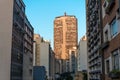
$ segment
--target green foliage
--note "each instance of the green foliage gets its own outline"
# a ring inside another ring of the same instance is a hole
[[[87,80],[87,73],[85,72],[83,72],[83,80]]]
[[[120,71],[116,69],[112,70],[109,74],[109,77],[112,79],[119,79],[120,77]]]
[[[110,2],[112,0],[107,0],[105,1]]]
[[[113,69],[110,73],[116,74],[120,74],[120,71],[116,69]]]
[[[60,80],[73,80],[73,77],[72,77],[70,72],[66,72],[66,73],[61,74]]]

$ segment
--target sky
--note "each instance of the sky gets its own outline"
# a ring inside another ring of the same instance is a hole
[[[53,34],[54,24],[53,24],[55,17],[64,15],[65,11],[68,15],[75,15],[78,20],[78,42],[83,35],[85,35],[86,31],[86,21],[85,0],[23,0],[26,6],[26,14],[28,18],[28,19],[33,27],[34,27],[34,33],[40,34],[40,36],[47,40],[50,40],[52,48],[53,46],[53,40],[54,42]]]

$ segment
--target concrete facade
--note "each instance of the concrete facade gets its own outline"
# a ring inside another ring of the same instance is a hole
[[[53,48],[50,48],[49,59],[49,72],[50,80],[54,79],[52,80],[54,80],[55,74],[55,54],[52,49]]]
[[[103,73],[102,67],[103,69],[102,59],[103,61],[102,53],[100,49],[101,49],[102,39],[102,34],[101,23],[102,25],[101,16],[102,18],[101,14],[102,10],[101,12],[101,0],[86,0],[86,22],[87,26],[86,24],[87,38],[87,47],[88,63],[88,69],[89,79],[92,80],[100,80],[102,79],[102,75],[105,75],[100,73]]]
[[[25,63],[29,63],[25,58],[25,53],[24,55],[25,51],[24,48],[25,48],[24,44],[25,40],[24,36],[26,32],[25,29],[25,5],[23,1],[21,0],[1,0],[0,3],[1,16],[0,17],[0,38],[1,36],[0,43],[0,49],[1,53],[0,60],[0,80],[27,80],[22,78],[28,77],[29,76],[25,75],[24,74],[26,74],[28,73],[24,70],[24,66],[28,64]],[[32,79],[30,74],[29,79],[29,80],[33,80]],[[32,58],[32,55],[29,56]],[[26,48],[28,48],[27,46]],[[25,73],[23,74],[23,72]],[[29,36],[29,33],[28,34]],[[32,43],[31,44],[32,46]],[[32,48],[31,49],[32,51]],[[32,61],[31,62],[32,64]]]
[[[13,2],[15,1],[11,0],[0,0],[0,11],[1,9],[0,13],[1,11],[0,16],[1,14],[0,19],[0,38],[1,36],[0,41],[0,52],[1,50],[0,55],[1,55],[0,58],[0,80],[10,80],[10,74],[11,60],[11,49],[12,45],[11,47],[12,43],[12,32],[13,18],[13,12],[12,14],[13,10]]]
[[[50,45],[50,42],[46,40],[44,40],[41,42],[40,49],[40,64],[41,66],[45,66],[46,70],[46,74],[49,80],[50,80],[54,79],[55,75],[55,55]]]
[[[55,58],[55,73],[57,73],[61,74],[62,69],[61,71],[62,64],[61,66],[61,60]]]
[[[73,47],[77,47],[77,34],[78,36],[77,31],[77,20],[75,16],[70,15],[66,15],[66,12],[64,16],[62,16],[56,17],[54,21],[54,49],[55,55],[57,59],[68,59],[69,57],[69,50],[73,48]]]
[[[80,40],[78,45],[77,54],[77,71],[87,71],[87,40],[86,36],[83,36]]]
[[[25,21],[25,28],[24,26],[25,30],[24,41],[24,48],[23,61],[23,80],[33,80],[33,42],[34,30],[32,26],[28,20],[26,16]]]
[[[45,66],[46,70],[46,74],[48,77],[49,79],[49,56],[50,50],[49,52],[50,47],[50,43],[45,41],[43,41],[42,43],[41,41],[40,48],[40,64],[41,66]]]

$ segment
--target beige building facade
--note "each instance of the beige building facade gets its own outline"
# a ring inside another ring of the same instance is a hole
[[[11,47],[12,42],[11,44],[12,40],[12,32],[13,18],[13,12],[12,14],[13,10],[13,0],[0,0],[0,11],[1,9],[0,13],[1,11],[0,16],[1,14],[0,19],[0,52],[1,50],[0,55],[1,55],[0,58],[0,80],[10,80],[10,74],[11,60],[11,49],[12,45]]]
[[[33,66],[40,66],[40,50],[41,38],[39,34],[34,34],[34,49],[33,47],[34,55],[33,53],[34,58],[33,62]]]
[[[40,45],[40,66],[45,66],[46,70],[46,74],[49,80],[50,75],[49,77],[49,61],[50,47],[50,42],[46,41],[43,40]]]
[[[77,46],[77,34],[78,36],[77,31],[77,18],[74,16],[70,15],[66,15],[66,13],[62,16],[56,17],[54,21],[54,49],[55,55],[57,59],[68,59],[69,57],[69,50],[72,49],[72,48]]]

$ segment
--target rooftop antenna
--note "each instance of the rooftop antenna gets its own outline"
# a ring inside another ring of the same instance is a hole
[[[65,11],[64,16],[66,16],[66,12]]]

